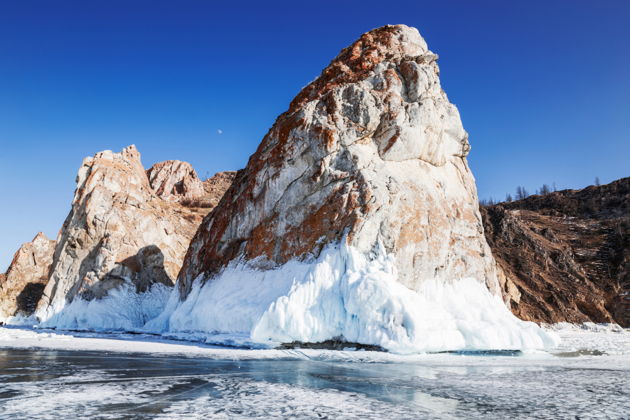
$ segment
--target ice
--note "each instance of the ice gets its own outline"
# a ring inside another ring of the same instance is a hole
[[[128,284],[124,284],[119,287],[111,290],[104,298],[87,301],[78,297],[50,318],[41,323],[40,327],[52,327],[69,330],[91,330],[106,331],[117,330],[132,331],[142,328],[148,320],[153,319],[161,313],[172,289],[162,284],[154,284],[150,289],[143,293],[136,293],[135,288]]]
[[[623,355],[590,355],[558,356],[545,352],[526,352],[519,356],[500,356],[483,354],[463,355],[450,353],[405,355],[368,351],[295,350],[254,350],[219,348],[135,334],[72,332],[59,332],[0,327],[0,417],[37,419],[60,418],[266,418],[398,418],[467,419],[502,418],[519,419],[544,418],[625,418],[630,408],[630,349]],[[628,337],[630,331],[600,328],[596,331],[583,328],[568,329],[560,326],[557,333],[584,339],[580,346],[592,346],[605,354],[609,337]]]
[[[182,355],[218,359],[230,359],[247,360],[252,359],[315,360],[335,362],[425,362],[439,360],[449,354],[399,354],[374,351],[358,351],[350,350],[338,351],[307,349],[251,349],[220,347],[189,341],[169,339],[163,336],[133,333],[61,331],[38,328],[12,327],[0,327],[0,348],[88,351]],[[607,364],[611,360],[615,360],[614,364],[619,368],[630,369],[630,329],[621,329],[616,325],[594,331],[578,326],[551,326],[563,340],[560,347],[549,352],[541,351],[530,351],[522,353],[522,360],[546,360],[558,355],[574,352],[575,359],[587,359]],[[606,357],[592,357],[595,350]],[[580,352],[575,350],[589,350],[592,352]],[[455,360],[465,360],[457,356]]]
[[[204,334],[211,341],[218,333],[249,337],[252,342],[271,346],[288,342],[319,342],[331,339],[339,339],[349,342],[375,345],[396,353],[409,353],[469,349],[540,349],[556,347],[558,340],[555,334],[543,330],[533,323],[521,321],[511,314],[499,297],[493,296],[483,284],[473,279],[446,280],[442,279],[427,279],[422,290],[415,292],[396,281],[396,273],[393,262],[382,248],[369,257],[346,245],[329,245],[315,261],[291,261],[273,270],[258,270],[245,263],[233,263],[217,276],[205,282],[197,280],[189,296],[181,303],[176,289],[171,296],[164,312],[144,328],[157,333]]]
[[[413,291],[398,282],[394,263],[381,246],[368,256],[349,246],[336,244],[327,246],[316,260],[301,261],[293,260],[273,269],[263,271],[254,267],[261,262],[233,262],[214,278],[204,281],[197,279],[189,296],[182,302],[178,290],[157,284],[145,293],[136,293],[132,286],[125,284],[103,298],[87,301],[77,297],[38,327],[69,330],[112,331],[142,331],[169,337],[236,346],[257,347],[273,347],[279,344],[295,342],[310,343],[334,340],[373,345],[399,354],[471,349],[550,349],[558,344],[557,336],[552,332],[545,331],[533,323],[521,321],[511,314],[499,297],[491,294],[484,284],[474,279],[426,279],[420,291]],[[14,324],[27,324],[29,320],[16,320]]]
[[[588,322],[581,324],[572,324],[564,322],[545,327],[548,329],[555,332],[562,338],[561,343],[555,350],[555,352],[584,354],[595,353],[603,353],[607,355],[630,355],[630,329],[625,329],[616,324],[599,324]]]

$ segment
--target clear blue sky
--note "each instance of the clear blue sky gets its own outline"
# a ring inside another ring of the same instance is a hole
[[[202,176],[223,170],[242,168],[274,120],[303,86],[312,81],[334,56],[363,32],[382,25],[402,23],[417,27],[433,51],[439,54],[443,86],[452,102],[458,105],[473,148],[469,159],[482,197],[501,198],[520,184],[533,191],[543,183],[556,183],[559,188],[577,188],[592,184],[596,175],[605,183],[630,174],[630,1],[482,1],[315,1],[305,2],[119,1],[18,1],[0,1],[0,271],[5,269],[17,247],[41,230],[54,239],[70,207],[75,175],[83,157],[104,149],[118,150],[129,144],[137,144],[146,167],[160,160],[175,159],[190,161]]]

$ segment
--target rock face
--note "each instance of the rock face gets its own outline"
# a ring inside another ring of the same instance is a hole
[[[630,327],[630,178],[625,178],[606,185],[586,188],[578,191],[569,190],[534,196],[519,201],[482,208],[487,239],[501,268],[518,291],[511,299],[511,308],[516,315],[523,319],[549,323],[562,322],[582,323],[587,321],[600,322],[615,322],[625,327]]]
[[[204,221],[192,242],[179,278],[182,298],[187,297],[197,276],[212,277],[233,260],[257,261],[260,268],[270,268],[294,259],[302,260],[317,256],[326,245],[341,241],[367,255],[382,243],[387,253],[394,257],[399,282],[413,290],[418,290],[425,279],[454,279],[473,276],[495,292],[499,290],[494,261],[483,234],[474,179],[465,159],[470,147],[457,110],[448,100],[440,85],[437,60],[415,28],[398,25],[379,28],[365,34],[338,55],[315,81],[301,91],[284,114],[279,117],[243,170],[239,172],[226,197]]]
[[[204,194],[204,198],[201,203],[203,207],[213,208],[216,207],[225,193],[229,188],[235,179],[237,172],[235,171],[227,171],[223,172],[220,172],[203,182]]]
[[[55,240],[50,240],[41,232],[36,235],[32,241],[22,245],[16,253],[6,273],[0,277],[0,320],[15,315],[29,315],[33,312],[46,284],[53,259]]]
[[[189,163],[180,161],[169,160],[164,162],[158,163],[151,167],[147,172],[150,185],[157,195],[163,199],[172,201],[191,200],[198,199],[204,195],[204,185],[197,175],[194,169]]]
[[[225,171],[216,174],[202,183],[203,195],[179,200],[179,203],[188,207],[212,209],[217,206],[223,196],[232,183],[236,175],[237,171]]]
[[[177,202],[192,197],[204,197],[203,185],[190,165],[184,162],[170,161],[157,164],[148,171],[143,168],[138,151],[130,145],[119,153],[105,151],[85,159],[77,175],[77,185],[70,212],[60,232],[48,283],[38,307],[37,316],[44,321],[58,313],[77,296],[87,300],[104,297],[111,289],[124,284],[132,284],[139,293],[156,283],[172,285],[180,268],[190,241],[200,222],[210,209],[183,206]]]
[[[346,342],[374,346],[401,353],[471,348],[496,349],[542,348],[555,345],[555,338],[510,314],[500,297],[502,290],[495,263],[484,235],[474,180],[466,160],[470,147],[458,113],[440,87],[436,55],[429,51],[416,29],[401,25],[381,27],[365,34],[338,55],[314,82],[303,89],[278,119],[213,212],[206,217],[192,241],[178,278],[178,291],[171,296],[164,312],[144,327],[156,331],[204,334],[211,340],[262,344]]]

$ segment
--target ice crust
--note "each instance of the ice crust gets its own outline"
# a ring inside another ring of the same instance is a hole
[[[119,287],[111,290],[104,298],[87,301],[78,297],[54,315],[40,324],[39,327],[70,330],[119,331],[133,331],[140,330],[146,322],[158,316],[164,307],[173,289],[162,284],[155,284],[147,291],[143,293],[136,293],[134,286],[126,283]]]
[[[483,283],[471,278],[452,280],[435,278],[424,280],[422,289],[416,292],[398,282],[394,262],[382,247],[367,255],[348,245],[328,245],[317,259],[309,261],[291,261],[272,270],[261,270],[246,262],[233,262],[215,277],[204,281],[198,280],[187,298],[181,302],[178,290],[156,285],[147,292],[138,294],[130,285],[113,290],[103,299],[88,301],[76,298],[55,315],[41,323],[41,327],[75,330],[114,331],[141,331],[220,344],[272,347],[282,343],[296,342],[311,343],[334,339],[379,346],[396,354],[471,349],[550,349],[558,345],[557,335],[539,328],[536,324],[519,320],[506,307],[499,297],[492,295]]]
[[[395,353],[408,353],[468,349],[541,349],[554,347],[559,343],[556,336],[543,330],[533,323],[521,321],[509,312],[499,297],[492,295],[484,285],[474,279],[446,280],[428,278],[419,292],[412,291],[396,281],[396,272],[392,260],[381,247],[369,258],[355,249],[344,245],[327,246],[317,260],[308,262],[291,261],[273,270],[258,270],[245,263],[233,263],[217,276],[205,282],[197,281],[186,301],[180,302],[178,292],[174,291],[164,312],[146,325],[145,330],[164,333],[207,334],[210,342],[217,342],[211,335],[219,334],[246,335],[255,343],[273,345],[290,342],[319,342],[331,339],[339,339],[354,343],[376,345]]]

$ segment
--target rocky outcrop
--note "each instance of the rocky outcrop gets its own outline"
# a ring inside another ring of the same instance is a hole
[[[204,195],[203,185],[190,165],[184,162],[170,161],[157,164],[147,171],[142,166],[140,155],[134,146],[129,146],[119,153],[105,151],[85,159],[77,175],[77,185],[70,212],[60,232],[48,283],[38,307],[37,316],[44,321],[63,309],[66,304],[78,296],[88,300],[105,296],[109,290],[123,284],[132,284],[139,293],[157,282],[171,286],[178,273],[191,238],[202,219],[211,209],[180,205],[179,201]]]
[[[220,172],[203,182],[204,192],[204,199],[208,205],[205,206],[213,208],[217,206],[220,200],[233,182],[237,173],[236,171],[226,171],[224,172]]]
[[[275,123],[215,209],[206,217],[192,241],[178,278],[178,293],[171,298],[164,312],[144,326],[149,330],[207,335],[208,342],[247,342],[265,345],[344,342],[378,347],[397,352],[442,351],[468,348],[491,349],[545,348],[554,346],[556,339],[536,326],[513,317],[499,297],[501,289],[494,259],[484,236],[475,184],[466,159],[470,147],[458,113],[440,87],[437,56],[430,51],[416,29],[401,25],[381,27],[365,34],[338,55],[316,80],[302,90]]]
[[[317,79],[302,90],[292,102],[288,111],[279,117],[243,170],[238,173],[226,197],[204,221],[192,242],[179,277],[182,299],[190,292],[193,282],[200,274],[209,279],[233,260],[245,260],[265,270],[294,259],[304,260],[318,255],[327,244],[343,242],[369,256],[381,243],[387,253],[394,258],[398,281],[412,290],[418,290],[425,279],[442,279],[446,282],[463,277],[474,277],[498,293],[495,264],[483,234],[474,180],[466,160],[470,147],[457,110],[448,100],[440,85],[437,59],[416,30],[402,25],[380,27],[365,34],[336,57]]]
[[[0,319],[18,315],[29,315],[33,312],[46,284],[54,253],[55,241],[48,238],[41,232],[36,235],[32,241],[22,245],[16,253],[6,273],[0,276]]]
[[[175,160],[170,160],[153,165],[147,172],[146,170],[150,185],[157,195],[163,199],[172,201],[191,200],[200,198],[205,194],[204,185],[197,175],[194,169],[189,163]]]
[[[237,171],[225,171],[216,174],[202,183],[203,187],[203,195],[192,198],[188,198],[180,200],[180,204],[189,207],[212,209],[217,206],[223,196],[232,183],[236,175]]]
[[[510,297],[510,305],[514,313],[523,319],[549,323],[562,322],[614,322],[630,328],[630,178],[625,178],[606,185],[589,187],[579,191],[569,190],[534,196],[519,201],[482,208],[486,236],[496,260],[517,292]]]

